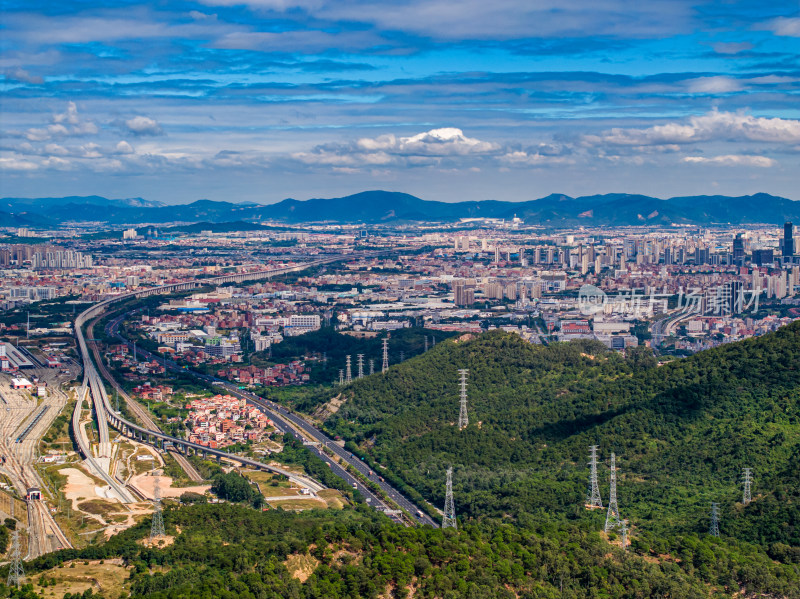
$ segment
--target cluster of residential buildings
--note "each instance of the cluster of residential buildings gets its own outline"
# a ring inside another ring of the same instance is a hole
[[[195,399],[187,403],[185,408],[190,411],[184,422],[188,432],[188,441],[212,448],[220,448],[249,441],[257,443],[273,428],[273,423],[264,413],[252,406],[247,406],[246,401],[227,395],[216,395],[208,398]]]
[[[309,382],[310,377],[303,362],[298,360],[294,360],[286,364],[277,364],[264,368],[253,366],[232,367],[219,370],[217,376],[245,385],[262,386],[277,386],[299,385]]]

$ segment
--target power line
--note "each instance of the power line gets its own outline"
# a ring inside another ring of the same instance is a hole
[[[621,519],[617,502],[617,474],[615,453],[611,452],[610,481],[610,490],[609,505],[604,529],[606,533],[620,525]]]
[[[459,369],[460,381],[460,409],[458,427],[462,430],[468,426],[467,397],[467,378],[469,371],[468,369]]]
[[[447,468],[446,489],[446,494],[444,514],[442,524],[442,528],[457,528],[452,487],[452,467]]]
[[[590,470],[589,491],[587,494],[587,506],[591,508],[603,508],[602,501],[599,489],[597,469],[597,454],[598,446],[594,445],[589,447],[590,451],[590,462],[589,460]]]

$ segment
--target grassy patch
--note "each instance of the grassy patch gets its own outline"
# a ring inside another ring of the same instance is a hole
[[[301,582],[305,582],[309,578],[320,563],[313,555],[307,554],[293,554],[288,556],[284,564],[289,571],[292,577],[293,577]]]
[[[62,597],[66,593],[82,593],[91,588],[94,594],[100,592],[106,599],[117,599],[125,593],[124,586],[128,581],[130,568],[122,565],[120,560],[106,560],[105,563],[98,561],[91,561],[87,564],[81,561],[65,563],[63,567],[46,570],[39,575],[30,579],[35,591],[40,593],[46,597]]]

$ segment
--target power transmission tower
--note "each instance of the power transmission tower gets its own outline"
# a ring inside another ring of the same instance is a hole
[[[751,494],[752,472],[752,468],[743,468],[743,483],[744,481],[743,497],[742,504],[747,505],[752,501]]]
[[[19,540],[19,531],[15,529],[12,539],[12,546],[10,554],[10,564],[7,582],[7,586],[20,588],[24,583],[25,577],[21,557],[21,552]]]
[[[598,446],[594,445],[590,447],[590,459],[589,463],[590,467],[590,480],[589,491],[587,495],[587,507],[592,508],[602,508],[603,506],[598,484],[597,465],[597,454]]]
[[[460,409],[458,427],[462,430],[468,426],[467,399],[467,377],[469,370],[467,369],[459,369],[460,381]]]
[[[345,381],[346,384],[350,384],[352,382],[351,361],[351,356],[347,354],[346,358]]]
[[[357,354],[358,377],[358,379],[360,379],[364,377],[364,354]]]
[[[404,351],[401,351],[400,354],[400,362],[403,362],[404,360]]]
[[[711,522],[709,532],[712,536],[718,537],[720,536],[719,525],[719,521],[718,504],[712,501],[711,506]]]
[[[424,351],[427,352],[428,350],[428,338],[426,335],[424,338]]]
[[[374,366],[375,359],[370,359],[369,362],[369,375],[373,375],[375,371]]]
[[[388,352],[388,339],[384,338],[382,342],[382,349],[383,353],[382,358],[382,373],[386,373],[389,367]]]
[[[154,484],[154,498],[153,505],[154,509],[151,527],[150,540],[152,541],[159,537],[165,536],[160,491],[159,478],[156,474]]]
[[[615,457],[615,453],[612,452],[611,456],[610,477],[610,493],[608,511],[604,529],[606,533],[614,528],[619,526],[621,522],[617,501],[617,474]]]
[[[442,528],[457,528],[452,487],[452,467],[447,468],[446,490],[446,494],[444,514],[442,524]]]
[[[339,369],[339,385],[343,385],[344,383],[344,371],[343,369]]]

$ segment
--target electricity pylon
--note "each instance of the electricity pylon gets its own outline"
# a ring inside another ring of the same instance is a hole
[[[370,359],[369,362],[369,375],[373,375],[375,371],[374,368],[374,364],[375,360],[374,359]]]
[[[752,468],[743,468],[743,483],[744,481],[743,497],[742,504],[747,505],[752,501],[751,494],[752,472]]]
[[[617,474],[615,458],[615,453],[612,452],[611,456],[610,477],[610,491],[608,511],[604,529],[606,533],[620,525],[621,519],[617,502]]]
[[[590,459],[589,463],[590,467],[590,478],[589,491],[587,495],[587,507],[592,508],[603,508],[602,501],[599,489],[597,470],[597,454],[598,446],[594,445],[590,447]]]
[[[718,504],[712,501],[711,506],[711,522],[709,532],[712,536],[719,537],[720,535],[719,527],[719,523]]]
[[[388,339],[384,338],[382,342],[382,353],[383,351],[382,360],[382,373],[386,373],[389,367],[388,352]]]
[[[468,426],[467,397],[467,377],[469,370],[467,369],[459,369],[460,381],[460,409],[458,425],[462,430]]]
[[[358,379],[360,379],[364,377],[364,354],[357,354]]]
[[[154,498],[153,505],[154,509],[151,527],[150,538],[151,541],[156,539],[165,536],[161,500],[159,478],[156,474],[154,484]]]
[[[426,335],[424,338],[424,351],[427,352],[428,350],[428,338]]]
[[[7,582],[7,586],[20,588],[24,583],[24,579],[25,579],[21,556],[21,552],[19,540],[19,531],[15,529],[12,539],[12,545],[10,555],[10,564]]]
[[[447,468],[446,490],[446,494],[444,514],[442,524],[442,528],[457,528],[452,487],[452,467]]]
[[[343,385],[344,383],[344,371],[343,369],[339,369],[339,385]]]
[[[347,354],[346,358],[346,362],[345,383],[349,385],[352,381],[351,362],[351,356]]]

